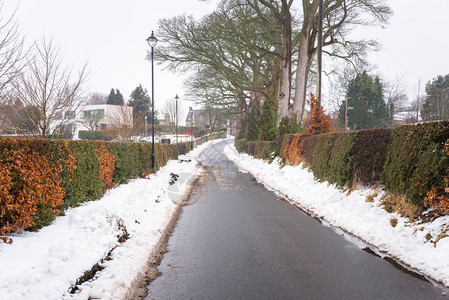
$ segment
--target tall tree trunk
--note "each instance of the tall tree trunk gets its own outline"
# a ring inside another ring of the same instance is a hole
[[[313,60],[314,55],[309,55],[309,35],[302,34],[300,38],[299,51],[298,58],[298,62],[296,70],[296,77],[295,82],[296,86],[294,102],[292,107],[289,111],[289,116],[292,117],[296,116],[298,121],[302,121],[305,105],[306,96],[307,90],[307,84],[309,71]]]
[[[303,14],[304,18],[302,27],[299,38],[299,42],[298,61],[296,71],[296,77],[295,81],[296,87],[294,101],[292,108],[289,111],[289,116],[292,117],[296,116],[298,121],[301,122],[303,117],[307,90],[307,81],[309,72],[314,56],[316,52],[314,46],[317,31],[313,28],[318,24],[314,23],[316,19],[316,15],[319,3],[319,0],[313,0],[311,4],[308,0],[303,0]]]
[[[288,112],[290,107],[291,87],[292,79],[292,31],[291,24],[292,20],[289,6],[286,0],[282,0],[282,21],[283,29],[284,47],[284,51],[283,58],[281,62],[282,71],[281,72],[279,96],[279,114],[281,119],[284,117],[288,116]]]

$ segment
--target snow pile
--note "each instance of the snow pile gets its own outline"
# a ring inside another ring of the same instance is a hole
[[[14,241],[12,245],[0,244],[0,299],[77,299],[100,298],[104,299],[123,298],[131,283],[143,270],[152,250],[159,241],[175,210],[178,202],[188,185],[188,181],[198,172],[197,159],[207,146],[219,141],[212,141],[193,150],[187,154],[179,157],[180,161],[171,161],[156,174],[152,175],[147,179],[137,179],[111,190],[100,199],[66,211],[66,216],[58,217],[52,224],[35,233],[23,232],[13,236]],[[107,256],[113,247],[117,247],[111,253],[112,260],[106,260],[100,265],[106,268],[97,274],[94,281],[83,284],[77,294],[69,295],[68,290],[84,272]],[[123,243],[119,243],[119,237],[127,233],[130,237]],[[172,186],[168,183],[173,179],[173,174],[180,175]]]
[[[225,154],[238,165],[240,169],[250,173],[267,187],[287,197],[291,202],[299,205],[309,212],[328,222],[332,226],[338,227],[362,239],[369,244],[373,245],[383,252],[401,261],[437,281],[449,287],[449,238],[443,238],[435,244],[426,240],[430,236],[435,237],[440,233],[442,228],[447,228],[449,223],[449,216],[441,217],[431,223],[419,224],[414,224],[396,214],[390,214],[380,207],[380,194],[374,198],[374,202],[366,202],[367,196],[375,195],[376,191],[369,189],[357,190],[348,195],[326,182],[321,183],[314,180],[313,174],[300,166],[291,166],[279,167],[279,160],[270,164],[262,160],[255,159],[246,154],[239,154],[232,145],[226,145]],[[398,223],[394,228],[391,224],[391,219],[397,219]]]

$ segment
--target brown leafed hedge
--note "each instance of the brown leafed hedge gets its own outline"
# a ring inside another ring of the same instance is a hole
[[[103,195],[105,191],[116,185],[149,173],[151,169],[151,163],[152,143],[123,143],[113,142],[22,139],[0,138],[0,241],[12,243],[10,233],[23,229],[38,229],[51,223],[58,214],[62,213],[65,208],[78,205],[83,202],[97,199]],[[191,150],[191,143],[181,143],[170,145],[163,145],[155,144],[156,170],[165,165],[167,161]]]

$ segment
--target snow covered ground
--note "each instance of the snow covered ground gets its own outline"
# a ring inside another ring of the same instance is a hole
[[[321,183],[314,180],[313,174],[300,166],[287,166],[280,168],[277,160],[270,164],[262,160],[255,159],[246,154],[239,154],[232,145],[226,145],[225,154],[238,165],[239,169],[251,173],[256,179],[267,187],[285,197],[291,202],[300,206],[313,215],[323,219],[331,225],[342,229],[360,238],[365,242],[376,247],[383,256],[388,255],[397,259],[435,280],[449,287],[449,237],[443,238],[435,244],[431,242],[441,233],[442,228],[448,228],[449,216],[441,217],[431,223],[417,224],[412,223],[396,214],[390,214],[380,207],[381,192],[374,198],[374,202],[366,202],[367,196],[374,195],[376,191],[370,189],[354,190],[350,195],[325,182]],[[391,219],[399,220],[394,228],[391,224]]]
[[[206,147],[219,141],[215,140],[202,145],[180,158],[185,161],[171,161],[158,172],[147,179],[137,179],[111,190],[102,198],[68,210],[65,216],[58,217],[52,224],[35,233],[23,232],[13,236],[14,244],[0,244],[0,299],[86,299],[90,298],[115,299],[123,298],[133,280],[142,272],[152,250],[159,241],[191,179],[200,170],[197,166],[197,158]],[[105,261],[101,264],[105,269],[97,273],[94,281],[83,284],[77,294],[69,294],[68,290],[82,274],[104,258],[115,247],[111,254],[112,260]],[[118,243],[118,236],[125,234],[125,228],[130,238],[123,243]],[[179,175],[177,182],[172,185],[168,185],[172,177],[171,173]]]

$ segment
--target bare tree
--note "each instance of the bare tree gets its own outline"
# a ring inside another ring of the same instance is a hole
[[[38,136],[45,138],[52,136],[60,132],[63,127],[71,122],[80,106],[82,93],[82,86],[85,82],[87,77],[86,64],[82,67],[76,76],[72,76],[72,69],[62,66],[62,61],[59,54],[59,48],[54,46],[52,42],[43,38],[39,44],[35,47],[36,54],[29,63],[27,69],[20,75],[20,79],[16,87],[18,98],[25,107],[32,107],[34,112],[38,115],[33,116],[28,115],[29,120],[33,122],[38,131]]]
[[[21,72],[25,65],[25,59],[29,51],[24,50],[24,38],[21,33],[15,19],[15,12],[10,16],[5,18],[0,16],[0,91],[3,97],[5,96],[5,91],[10,91],[8,87],[17,77]],[[3,10],[3,1],[0,0],[0,14]]]
[[[390,82],[385,81],[386,83],[384,87],[385,97],[387,104],[387,106],[391,120],[393,120],[395,113],[403,110],[408,100],[406,88],[404,82],[403,77],[397,76]]]
[[[415,100],[413,106],[416,113],[415,118],[415,122],[418,122],[419,120],[420,111],[423,103],[424,94],[422,88],[422,84],[421,79],[419,79],[416,85],[415,95],[414,93]]]
[[[15,18],[15,12],[5,18],[2,13],[4,2],[0,0],[0,28],[0,120],[0,132],[11,127],[10,109],[17,103],[11,93],[13,91],[12,84],[16,79],[25,66],[25,59],[28,53],[28,52],[24,47],[24,38],[20,31]]]
[[[84,111],[83,113],[84,113],[82,120],[81,118],[81,123],[89,130],[98,130],[100,120],[105,116],[98,114],[94,114],[88,111]]]
[[[107,95],[101,93],[95,92],[91,93],[90,93],[87,100],[87,105],[99,105],[106,104],[107,100]]]
[[[168,120],[169,130],[175,133],[176,129],[176,120],[178,120],[178,126],[179,124],[179,120],[181,120],[185,113],[185,109],[178,100],[178,105],[176,105],[176,101],[175,99],[171,99],[166,101],[163,110],[163,114],[167,116],[168,116]]]
[[[117,137],[120,140],[127,141],[131,141],[133,136],[135,135],[136,129],[133,123],[133,117],[132,108],[128,106],[118,106],[116,111],[108,116],[107,120],[111,127],[110,133],[111,133],[113,137]]]

